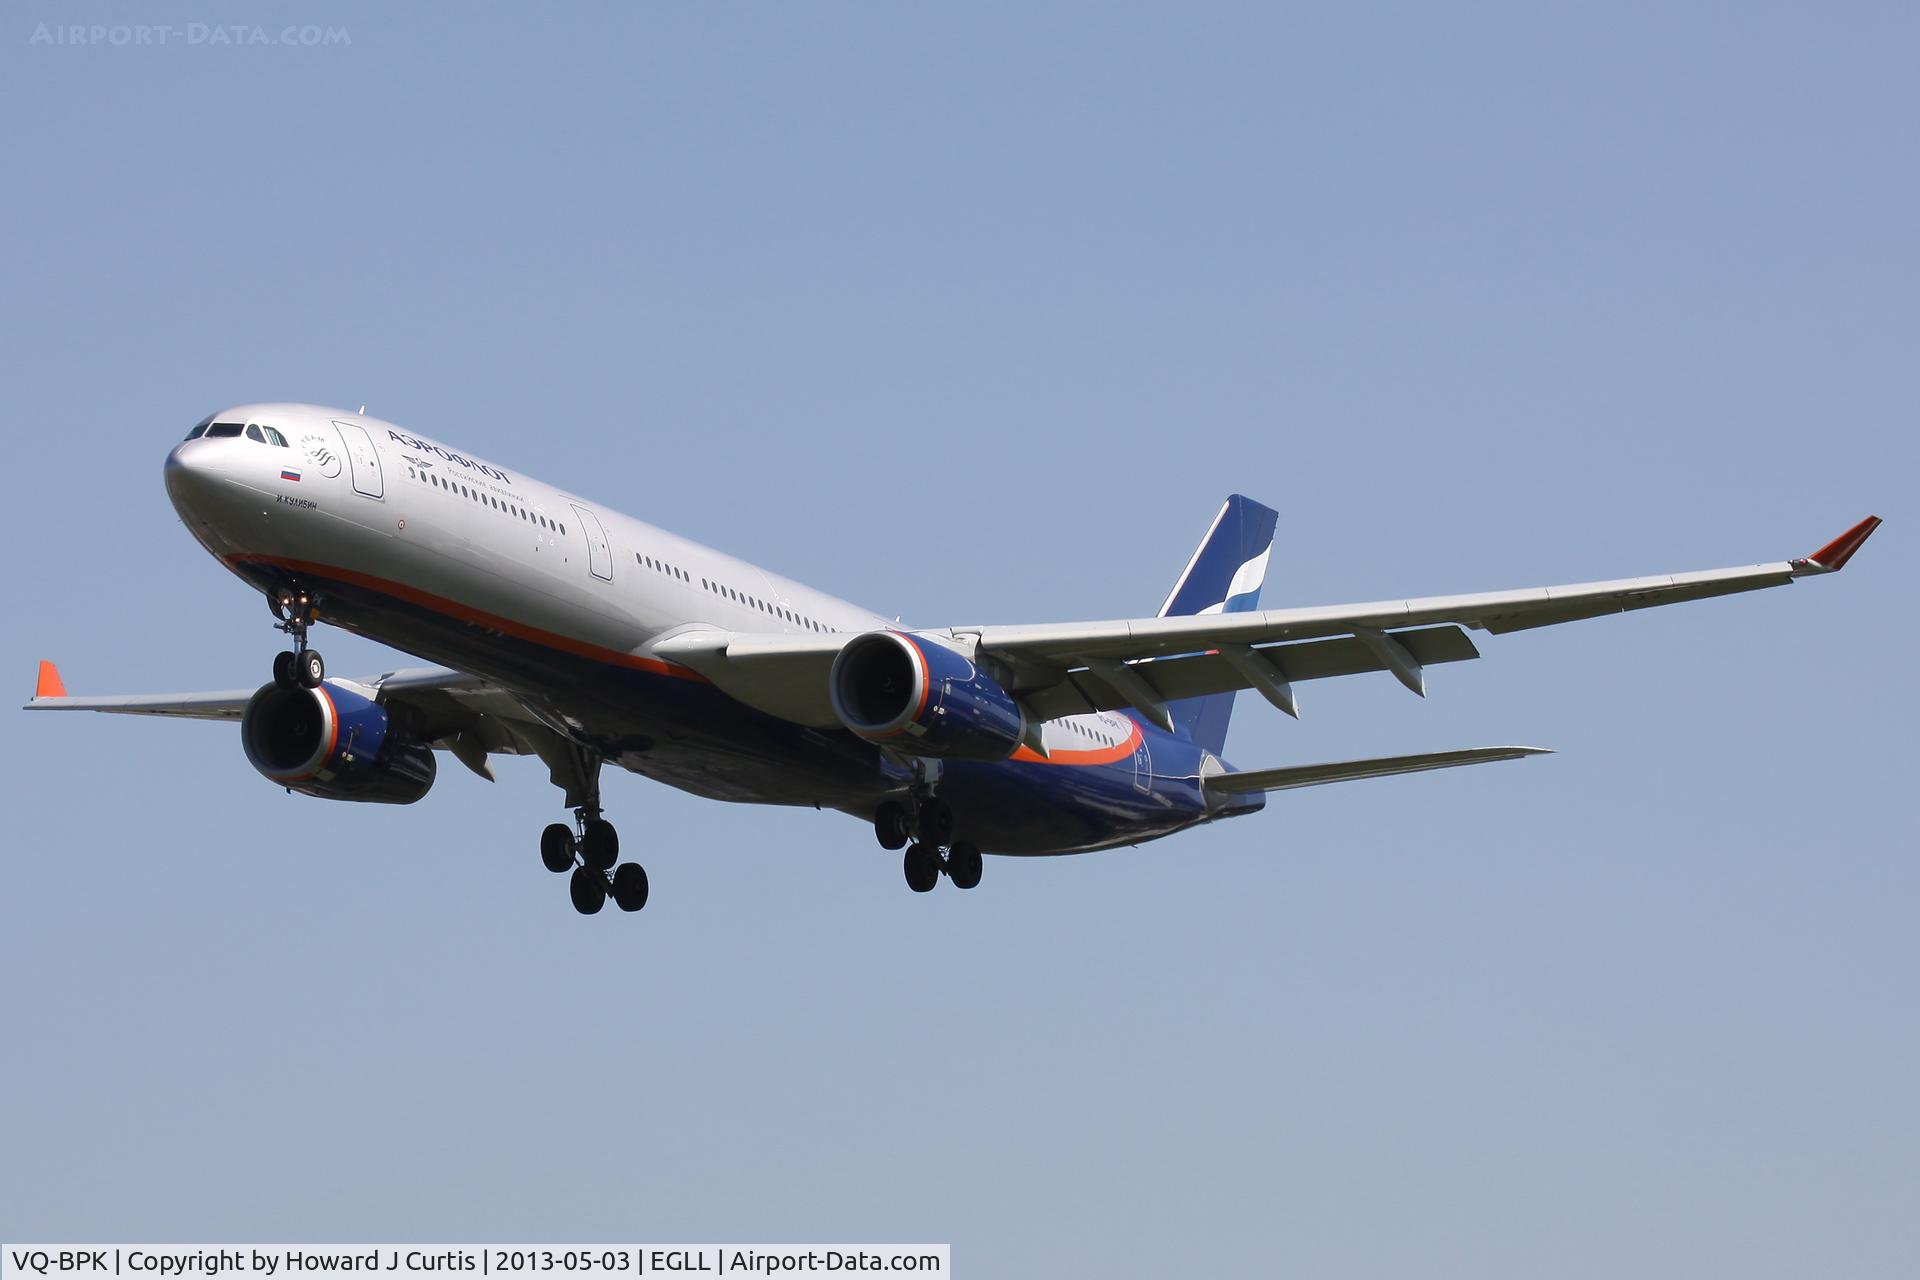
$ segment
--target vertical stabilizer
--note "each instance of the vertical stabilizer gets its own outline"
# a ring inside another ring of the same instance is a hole
[[[1158,613],[1163,617],[1243,612],[1257,609],[1277,521],[1277,512],[1236,493],[1227,499]],[[1178,731],[1203,748],[1218,755],[1223,750],[1235,694],[1225,693],[1175,701],[1167,704]]]

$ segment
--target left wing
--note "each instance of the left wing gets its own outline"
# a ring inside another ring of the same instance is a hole
[[[362,680],[329,678],[405,715],[410,733],[435,748],[448,751],[475,772],[492,781],[489,754],[536,754],[553,766],[566,760],[565,744],[513,694],[478,677],[445,668],[426,667],[398,670]],[[187,693],[90,696],[69,696],[55,663],[41,661],[35,694],[24,706],[27,711],[72,710],[213,720],[239,721],[255,689]]]
[[[239,720],[253,689],[195,693],[73,697],[68,695],[55,663],[43,660],[39,664],[35,695],[23,707],[28,710],[80,710],[218,720]]]
[[[1882,522],[1872,515],[1807,557],[1750,566],[1511,591],[1303,608],[1024,626],[970,626],[929,632],[1000,666],[1006,685],[1036,720],[1129,706],[1164,727],[1171,723],[1166,702],[1211,693],[1250,688],[1296,716],[1295,681],[1368,671],[1389,671],[1414,693],[1425,694],[1425,666],[1479,656],[1463,627],[1497,634],[1776,586],[1840,570]],[[654,643],[653,654],[692,668],[738,699],[791,720],[820,726],[837,724],[827,690],[832,661],[851,634],[797,636],[693,629]]]

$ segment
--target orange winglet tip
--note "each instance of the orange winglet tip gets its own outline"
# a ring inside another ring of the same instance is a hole
[[[66,697],[67,692],[56,665],[52,661],[40,660],[35,693],[35,699]]]
[[[1845,564],[1882,522],[1878,516],[1869,516],[1807,558],[1810,562],[1827,571],[1836,571],[1842,568]]]

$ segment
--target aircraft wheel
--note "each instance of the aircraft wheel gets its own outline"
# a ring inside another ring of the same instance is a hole
[[[542,862],[549,871],[557,874],[570,871],[575,866],[575,838],[570,828],[563,824],[555,823],[546,827],[541,835],[540,848]]]
[[[580,843],[580,852],[587,868],[597,873],[608,871],[618,862],[619,846],[617,832],[610,822],[598,818],[586,821]]]
[[[963,890],[976,887],[981,880],[983,868],[982,855],[978,847],[968,842],[959,842],[950,847],[947,862],[947,872],[954,885]]]
[[[637,863],[626,863],[617,867],[614,872],[611,885],[611,895],[619,909],[628,912],[639,911],[647,904],[649,888],[647,876],[643,868]]]
[[[922,842],[937,847],[946,846],[951,840],[954,832],[955,820],[951,806],[939,799],[928,799],[920,807],[918,837]]]
[[[929,845],[914,842],[907,847],[903,863],[903,869],[908,886],[916,893],[925,893],[931,891],[937,883],[939,874],[939,865],[936,853]]]
[[[298,681],[293,671],[295,656],[291,651],[283,651],[275,655],[272,665],[272,678],[275,685],[282,688],[297,688]]]
[[[580,866],[574,871],[570,880],[569,891],[574,909],[585,916],[601,911],[607,896],[608,888],[604,873]]]
[[[876,834],[881,847],[890,850],[900,850],[907,844],[909,839],[909,824],[907,812],[898,802],[886,801],[877,808],[875,819]]]
[[[307,649],[294,656],[293,669],[299,684],[307,688],[316,688],[323,682],[325,675],[325,667],[323,658],[317,650]]]

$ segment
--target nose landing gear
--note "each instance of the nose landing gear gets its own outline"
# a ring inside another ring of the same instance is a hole
[[[318,618],[317,603],[304,588],[285,587],[269,598],[270,608],[278,620],[275,628],[288,634],[293,639],[294,649],[277,654],[272,665],[273,683],[284,688],[317,688],[325,679],[325,665],[321,654],[307,646],[308,629]]]

